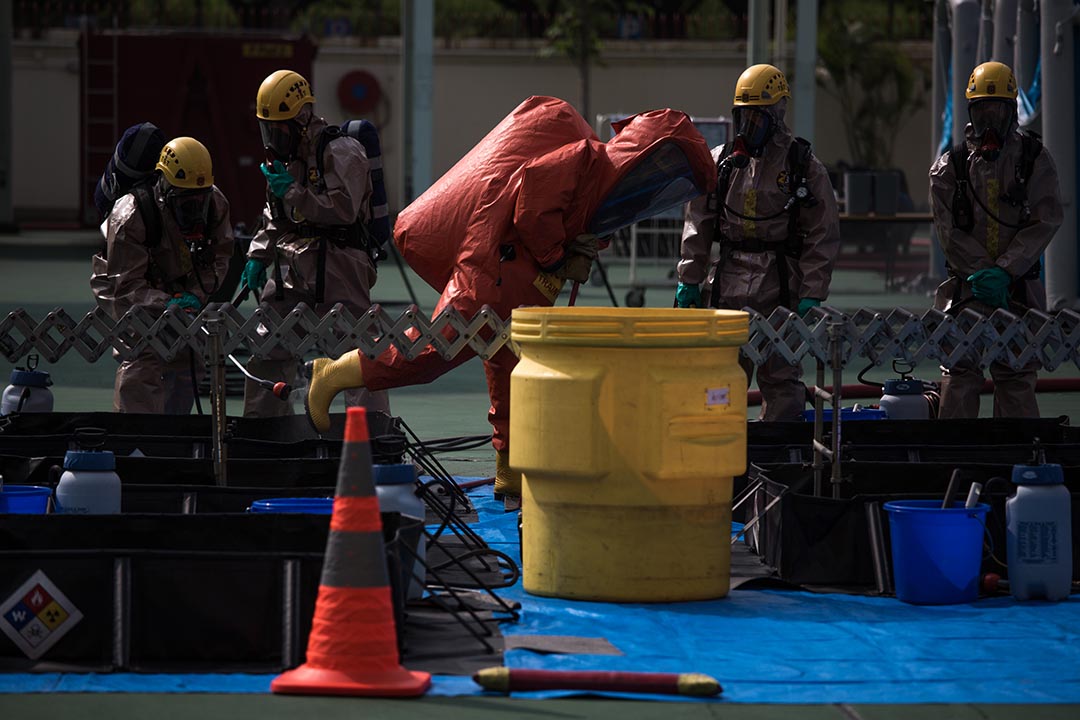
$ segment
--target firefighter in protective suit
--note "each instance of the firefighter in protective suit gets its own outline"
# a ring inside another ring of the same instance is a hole
[[[117,321],[134,306],[143,306],[158,314],[173,304],[190,313],[198,313],[226,276],[233,249],[233,236],[227,199],[215,185],[210,154],[200,141],[185,136],[169,141],[162,149],[155,171],[158,176],[154,182],[138,186],[117,201],[101,227],[106,240],[103,251],[93,257],[90,284],[98,305]],[[202,362],[186,351],[169,363],[148,349],[133,360],[123,361],[117,371],[114,388],[114,408],[115,412],[189,414],[194,398],[194,386],[202,369]]]
[[[414,271],[441,294],[432,317],[451,307],[470,320],[486,305],[505,320],[517,306],[552,306],[567,281],[587,281],[602,238],[630,223],[712,189],[713,171],[707,145],[685,114],[667,109],[643,113],[613,124],[616,134],[611,141],[602,144],[575,108],[560,99],[536,96],[525,100],[447,173],[400,214],[395,225],[395,243]],[[386,388],[430,382],[474,355],[468,345],[449,360],[431,345],[410,361],[395,347],[372,360],[354,350],[334,360],[320,357],[309,364],[310,382],[306,400],[309,417],[319,431],[329,428],[329,405],[339,390],[354,387]],[[521,473],[510,468],[510,377],[518,359],[506,345],[484,362],[491,403],[489,414],[496,454],[496,492],[512,510],[521,496]]]
[[[1056,168],[1050,155],[1035,136],[1019,132],[1017,121],[1017,87],[1011,68],[999,62],[986,62],[973,69],[966,90],[970,123],[965,126],[965,144],[942,155],[930,168],[930,199],[936,232],[945,257],[949,276],[936,291],[935,308],[946,311],[969,308],[988,315],[997,307],[1021,313],[1028,308],[1046,310],[1045,290],[1040,279],[1040,257],[1063,221],[1063,210]],[[1035,392],[1037,362],[1015,371],[1003,362],[993,362],[989,368],[994,384],[994,417],[1039,417]],[[977,418],[984,373],[969,360],[944,370],[939,418]]]
[[[251,241],[242,281],[282,317],[302,301],[322,316],[339,302],[355,316],[361,316],[371,305],[370,291],[376,280],[375,247],[369,247],[365,224],[370,218],[369,202],[372,191],[368,161],[362,145],[352,137],[337,135],[320,143],[320,137],[329,131],[326,121],[314,113],[314,98],[306,78],[290,70],[277,70],[263,81],[256,96],[256,114],[268,162],[260,167],[267,183],[267,201],[260,228]],[[291,414],[293,407],[249,379],[245,380],[244,413],[245,417],[269,417]],[[252,359],[247,366],[254,375],[291,382],[297,372],[297,362],[287,350],[273,349],[268,359]],[[389,409],[385,392],[374,396],[364,389],[346,394],[346,404],[385,412]]]
[[[767,316],[779,306],[795,310],[802,316],[826,299],[839,246],[839,223],[837,207],[826,169],[810,151],[808,144],[792,135],[783,120],[790,92],[784,74],[773,65],[761,64],[746,68],[736,83],[733,111],[734,141],[712,149],[718,180],[718,192],[694,199],[687,205],[677,273],[676,307],[751,308]],[[801,369],[773,354],[758,370],[757,382],[762,394],[761,419],[771,421],[798,421],[805,406],[805,388],[801,381]],[[754,366],[744,357],[740,361],[749,379]],[[718,243],[719,258],[712,263],[712,243]]]

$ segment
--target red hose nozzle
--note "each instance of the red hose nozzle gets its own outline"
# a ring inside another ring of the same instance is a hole
[[[287,383],[279,381],[275,383],[272,388],[272,391],[275,396],[282,400],[287,400],[292,390],[292,389]]]

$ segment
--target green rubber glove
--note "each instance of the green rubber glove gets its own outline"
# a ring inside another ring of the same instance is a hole
[[[242,275],[242,280],[251,290],[257,294],[261,294],[267,280],[266,265],[261,261],[254,259],[249,259],[244,268]]]
[[[820,300],[812,298],[803,298],[798,301],[797,312],[800,317],[804,317],[813,308],[818,307],[822,304]]]
[[[972,293],[975,298],[981,302],[994,307],[1007,309],[1009,305],[1008,288],[999,289],[995,288],[989,288],[984,285],[977,286],[973,284],[972,289]]]
[[[677,287],[675,297],[676,307],[681,308],[698,308],[702,307],[702,298],[699,286],[695,284],[685,284],[680,282]]]
[[[275,159],[272,169],[265,164],[260,165],[260,169],[265,177],[272,193],[279,198],[283,198],[294,181],[294,179],[281,162]]]
[[[1011,276],[1001,268],[997,266],[980,270],[967,277],[972,286],[972,293],[977,300],[994,307],[1008,308],[1008,291],[1012,281]]]
[[[167,306],[175,305],[186,311],[196,312],[201,308],[201,303],[195,295],[189,292],[178,293],[167,302]]]

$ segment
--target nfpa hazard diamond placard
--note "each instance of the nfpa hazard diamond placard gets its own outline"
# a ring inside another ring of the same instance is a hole
[[[82,619],[82,614],[40,569],[0,604],[0,628],[30,659],[37,659]]]

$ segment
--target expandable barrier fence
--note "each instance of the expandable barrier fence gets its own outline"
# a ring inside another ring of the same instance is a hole
[[[354,348],[373,358],[394,345],[410,360],[430,345],[448,360],[467,348],[486,359],[508,343],[510,322],[486,307],[470,319],[449,307],[432,321],[413,304],[395,318],[377,304],[357,318],[339,304],[321,317],[301,303],[283,317],[266,305],[247,314],[228,304],[211,305],[195,316],[172,307],[160,314],[136,307],[115,322],[98,307],[77,321],[59,307],[39,321],[20,308],[0,320],[0,352],[13,364],[34,352],[51,364],[73,350],[91,363],[114,351],[122,361],[149,351],[171,361],[188,347],[210,359],[217,349],[220,359],[244,346],[253,357],[264,357],[277,346],[300,358],[314,351],[334,358]],[[951,368],[965,358],[984,368],[997,361],[1017,369],[1034,362],[1049,371],[1069,362],[1080,368],[1080,313],[1066,309],[1053,314],[1030,310],[1018,315],[1000,308],[987,317],[968,308],[948,313],[932,309],[918,315],[899,308],[886,312],[861,309],[851,315],[826,306],[813,309],[805,318],[781,308],[766,316],[750,311],[750,338],[741,353],[758,366],[774,354],[795,365],[809,357],[837,371],[860,356],[880,365],[891,358],[916,363],[932,362]]]

